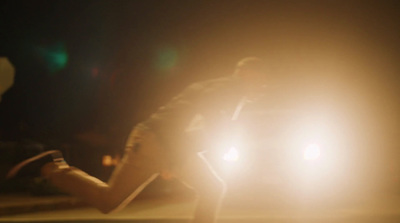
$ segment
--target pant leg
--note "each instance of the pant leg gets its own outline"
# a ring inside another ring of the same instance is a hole
[[[203,156],[199,155],[194,155],[188,158],[188,159],[179,171],[177,171],[178,177],[188,186],[196,191],[198,196],[198,199],[192,223],[212,223],[216,222],[216,218],[219,211],[226,188],[224,181],[220,178],[207,160]]]
[[[80,198],[104,213],[108,213],[112,211],[116,211],[125,206],[136,196],[151,182],[157,177],[164,162],[162,149],[160,146],[153,133],[137,129],[132,131],[127,143],[125,152],[122,160],[115,169],[112,174],[108,183],[103,182],[96,178],[74,167],[66,169],[56,169],[50,173],[48,177],[51,183],[61,190],[71,194]]]

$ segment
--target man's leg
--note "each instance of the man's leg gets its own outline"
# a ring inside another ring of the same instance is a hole
[[[203,156],[199,155],[194,155],[188,159],[186,163],[181,170],[178,177],[186,184],[197,192],[198,200],[194,215],[193,223],[212,223],[216,222],[216,218],[220,208],[225,191],[226,187],[223,181],[216,173],[210,164]]]
[[[72,167],[65,169],[60,169],[56,167],[50,167],[44,168],[44,175],[47,176],[51,183],[61,190],[71,194],[80,198],[91,205],[95,207],[104,213],[108,213],[124,207],[130,201],[152,181],[157,177],[162,163],[160,148],[152,133],[134,130],[131,135],[128,141],[126,150],[123,158],[121,162],[114,171],[108,183],[103,182],[76,168]]]

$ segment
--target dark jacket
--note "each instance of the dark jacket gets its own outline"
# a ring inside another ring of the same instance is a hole
[[[175,97],[166,105],[161,107],[146,120],[138,125],[144,128],[148,128],[157,135],[162,145],[167,149],[176,153],[195,152],[210,149],[217,138],[221,138],[232,123],[231,118],[238,104],[243,99],[243,94],[237,77],[232,76],[194,83],[189,86],[181,93]]]

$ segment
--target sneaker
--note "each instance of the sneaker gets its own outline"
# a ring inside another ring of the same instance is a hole
[[[32,176],[37,175],[35,176],[40,176],[40,171],[41,167],[47,163],[52,162],[54,162],[60,169],[68,168],[69,166],[65,161],[62,154],[59,150],[51,150],[39,154],[23,161],[14,166],[8,173],[6,177],[8,179],[12,178],[18,175],[18,176],[22,175],[23,176],[31,175]]]

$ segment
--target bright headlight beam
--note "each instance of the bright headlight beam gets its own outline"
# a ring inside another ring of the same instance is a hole
[[[239,154],[236,148],[235,147],[231,147],[228,152],[226,152],[223,156],[223,160],[231,162],[234,162],[238,160],[239,158]]]
[[[317,160],[320,156],[321,155],[320,146],[318,144],[314,143],[313,144],[309,144],[304,151],[304,152],[303,156],[305,160]]]

